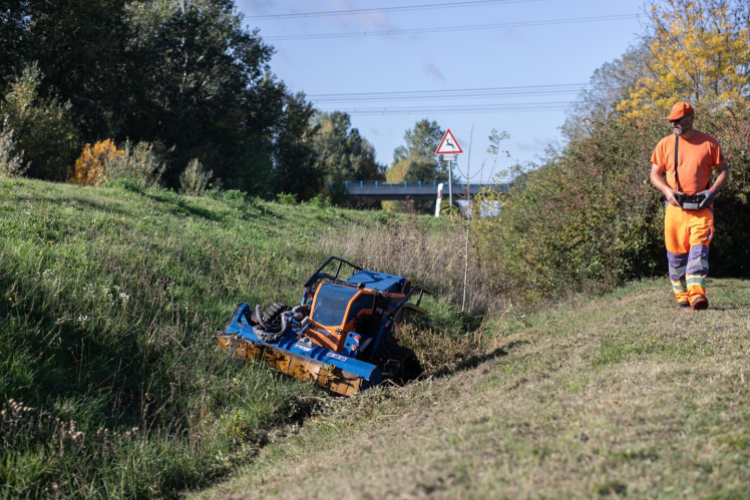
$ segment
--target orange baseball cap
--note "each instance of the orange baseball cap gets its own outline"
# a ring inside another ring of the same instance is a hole
[[[679,102],[672,106],[669,116],[665,120],[677,120],[687,115],[694,115],[694,109],[689,103],[685,102]]]

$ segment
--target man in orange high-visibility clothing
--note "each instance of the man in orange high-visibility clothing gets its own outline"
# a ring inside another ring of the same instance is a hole
[[[729,171],[718,141],[712,137],[693,128],[694,111],[691,105],[685,102],[679,102],[673,106],[667,119],[671,124],[673,134],[662,139],[655,148],[651,160],[652,164],[650,176],[651,183],[663,192],[667,200],[665,218],[665,241],[669,266],[669,273],[675,296],[679,305],[694,310],[703,310],[709,308],[706,296],[706,279],[708,272],[708,249],[714,233],[713,201],[716,195],[729,179]],[[716,180],[711,186],[712,168],[719,170]],[[666,182],[661,176],[666,170]]]

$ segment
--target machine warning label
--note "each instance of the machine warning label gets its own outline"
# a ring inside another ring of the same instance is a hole
[[[342,355],[341,355],[334,353],[329,353],[325,356],[328,357],[333,358],[342,361],[346,361],[348,358]]]
[[[309,343],[300,341],[296,343],[295,342],[294,347],[295,347],[306,352],[308,352],[312,351],[312,347]]]

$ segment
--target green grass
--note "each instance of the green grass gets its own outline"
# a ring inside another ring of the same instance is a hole
[[[217,197],[186,198],[164,190],[144,190],[125,182],[100,189],[17,180],[0,182],[0,423],[0,498],[172,498],[236,478],[202,494],[208,498],[221,496],[307,498],[316,494],[344,498],[413,496],[443,498],[746,498],[750,493],[750,394],[747,383],[750,283],[738,280],[710,280],[711,310],[695,314],[674,307],[667,282],[658,280],[630,284],[605,297],[572,297],[532,315],[501,294],[503,277],[485,274],[486,262],[469,262],[468,312],[461,313],[463,270],[461,229],[444,220],[342,210],[320,204],[292,205],[265,202],[233,191]],[[423,302],[431,317],[411,319],[401,333],[403,343],[415,349],[429,372],[423,380],[404,388],[378,387],[346,400],[270,371],[264,366],[238,362],[216,348],[211,333],[225,324],[236,303],[297,302],[302,281],[332,253],[382,271],[405,274],[437,293]]]
[[[223,327],[237,302],[269,304],[273,300],[295,303],[300,299],[301,284],[331,253],[366,263],[366,257],[348,247],[349,230],[385,240],[389,232],[406,224],[421,228],[425,238],[451,231],[448,223],[427,219],[413,220],[381,213],[347,211],[324,206],[292,206],[266,202],[231,191],[221,199],[181,197],[169,191],[142,189],[125,182],[98,189],[23,180],[1,180],[0,191],[0,396],[5,403],[0,428],[0,497],[164,498],[178,496],[182,490],[206,486],[254,457],[268,440],[268,433],[303,419],[326,393],[263,368],[238,362],[217,349],[212,339],[214,329]],[[443,351],[453,346],[467,325],[444,314]],[[441,282],[425,271],[414,279],[425,279],[440,292]],[[430,307],[451,309],[443,299],[431,299]],[[451,352],[443,353],[434,366],[450,363]],[[429,323],[411,329],[413,337]],[[425,349],[437,342],[422,342]]]
[[[657,280],[631,284],[601,298],[578,297],[534,315],[508,321],[485,333],[494,356],[486,356],[477,367],[403,388],[383,388],[345,402],[308,421],[301,433],[264,449],[255,463],[232,481],[202,493],[200,498],[323,498],[369,498],[409,497],[452,498],[700,498],[723,499],[747,498],[750,492],[750,392],[748,326],[750,322],[750,281],[724,279],[708,281],[712,308],[698,314],[675,307],[668,280]],[[322,456],[342,459],[321,460]]]

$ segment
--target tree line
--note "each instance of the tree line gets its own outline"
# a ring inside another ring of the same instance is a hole
[[[374,148],[352,125],[349,115],[341,112],[325,113],[317,111],[301,92],[293,92],[271,72],[270,62],[275,50],[254,31],[246,28],[233,0],[7,0],[0,10],[0,123],[2,130],[0,174],[20,174],[39,179],[62,182],[72,178],[95,178],[87,172],[74,172],[84,146],[113,141],[116,151],[148,150],[151,160],[161,166],[159,183],[176,190],[189,165],[210,183],[268,198],[284,191],[306,200],[324,192],[341,202],[341,190],[335,188],[344,180],[385,180],[387,167],[376,161]],[[435,134],[441,132],[437,124],[422,119],[413,130]],[[426,173],[433,178],[440,174],[435,161]],[[423,170],[424,161],[414,158]]]

